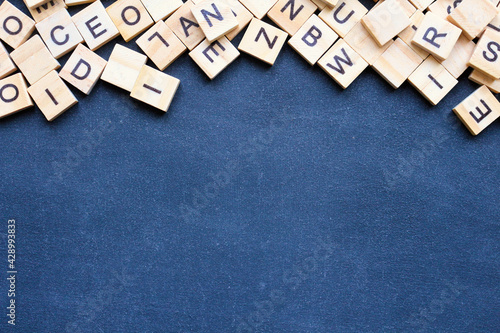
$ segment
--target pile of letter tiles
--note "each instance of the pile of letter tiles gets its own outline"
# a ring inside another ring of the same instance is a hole
[[[78,102],[67,84],[89,95],[99,79],[128,91],[131,97],[166,112],[179,85],[179,80],[162,72],[185,51],[210,79],[214,78],[237,58],[242,51],[272,66],[289,36],[288,44],[312,66],[316,64],[345,90],[369,65],[394,88],[400,87],[406,80],[433,105],[437,104],[452,90],[468,67],[473,67],[469,79],[481,86],[453,110],[473,135],[477,135],[500,116],[500,104],[495,95],[500,92],[500,0],[379,0],[370,11],[359,0],[186,0],[121,0],[110,2],[107,8],[98,0],[24,0],[31,17],[5,0],[0,6],[0,118],[36,105],[50,122]],[[144,55],[123,45],[116,44],[108,60],[102,59],[95,51],[120,35],[126,43],[137,37],[135,41]],[[242,31],[243,35],[238,48],[230,41]],[[62,68],[57,59],[68,53],[72,53]],[[80,6],[79,10],[71,17],[67,6]],[[157,68],[146,65],[148,57]],[[262,21],[265,15],[271,21],[276,25]]]

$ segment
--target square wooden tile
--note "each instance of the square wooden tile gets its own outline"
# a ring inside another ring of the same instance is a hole
[[[37,7],[33,8],[28,8],[28,10],[33,18],[37,23],[48,17],[53,14],[59,10],[67,8],[67,7],[64,0],[51,0]],[[27,2],[24,0],[25,4]]]
[[[373,38],[367,31],[360,21],[359,23],[354,26],[344,39],[349,46],[353,48],[355,52],[362,56],[371,66],[391,44],[393,42],[389,42],[385,45],[381,47]]]
[[[417,31],[421,23],[424,18],[424,14],[420,11],[416,11],[410,18],[411,23],[408,27],[398,34],[399,39],[400,38],[418,54],[422,59],[426,59],[430,53],[421,48],[415,44],[411,43],[411,42]]]
[[[314,3],[309,0],[278,0],[278,1],[267,14],[271,20],[290,35],[294,35],[305,23],[311,16],[316,11],[317,7]]]
[[[145,65],[147,58],[146,56],[119,44],[116,44],[111,54],[104,71],[101,76],[102,80],[130,92],[132,89],[143,65]]]
[[[486,86],[482,86],[453,109],[453,111],[473,135],[477,135],[480,133],[494,121],[500,117],[500,104],[499,102]]]
[[[477,70],[473,70],[469,76],[469,80],[470,80],[480,85],[484,85],[488,87],[493,93],[498,94],[500,93],[500,79],[494,79],[487,75]]]
[[[211,43],[205,40],[193,50],[189,54],[190,56],[205,73],[210,79],[213,79],[238,57],[240,53],[237,50],[226,37],[223,37]]]
[[[468,64],[476,46],[474,42],[470,40],[463,34],[462,34],[457,41],[455,45],[447,59],[441,62],[441,63],[454,77],[458,79],[466,70],[468,68]]]
[[[90,94],[90,93],[99,79],[106,66],[107,61],[80,43],[77,47],[61,70],[59,76],[85,94]]]
[[[125,41],[127,42],[134,38],[155,23],[140,0],[118,0],[108,7],[106,9],[109,16]]]
[[[209,42],[215,41],[238,27],[239,22],[234,15],[230,7],[225,3],[219,0],[206,0],[194,6],[191,10],[192,13],[206,37]]]
[[[18,73],[0,80],[0,118],[6,117],[15,113],[26,109],[34,105],[28,93],[27,89],[27,85],[22,74]]]
[[[320,12],[319,17],[333,29],[340,37],[344,38],[347,34],[361,19],[368,11],[368,10],[362,3],[357,0],[341,0],[332,8],[327,6]]]
[[[487,29],[483,34],[478,43],[470,59],[469,64],[472,67],[495,79],[500,79],[500,33],[490,29]]]
[[[368,63],[356,52],[342,39],[339,39],[326,53],[318,62],[318,65],[334,80],[344,89],[345,89],[368,67]]]
[[[253,18],[238,47],[239,50],[251,55],[271,65],[273,65],[285,42],[288,35],[287,33],[273,26],[255,18]]]
[[[256,18],[261,19],[265,16],[277,1],[278,0],[239,0]]]
[[[166,20],[166,23],[169,27],[176,35],[186,46],[190,50],[196,47],[199,43],[205,39],[205,36],[203,32],[192,13],[191,10],[194,6],[194,3],[190,0],[188,0],[175,12]]]
[[[459,5],[455,8],[447,18],[448,20],[458,27],[463,30],[463,32],[469,39],[473,39],[479,35],[484,29],[494,18],[498,13],[496,6],[489,0],[462,0]]]
[[[230,7],[234,15],[238,22],[238,26],[234,29],[226,34],[226,36],[230,41],[236,37],[250,22],[254,16],[252,13],[237,0],[220,0]]]
[[[141,0],[148,12],[155,22],[166,19],[169,16],[175,11],[183,5],[182,0]]]
[[[31,35],[35,29],[35,22],[21,11],[9,2],[4,0],[0,7],[0,39],[10,46],[15,49],[24,43]]]
[[[418,10],[422,11],[428,8],[430,4],[431,4],[435,1],[433,0],[409,0]]]
[[[0,79],[1,79],[13,73],[17,70],[17,68],[10,57],[8,52],[5,48],[1,41],[0,43]]]
[[[96,0],[65,0],[67,6],[74,6],[86,4],[92,3]]]

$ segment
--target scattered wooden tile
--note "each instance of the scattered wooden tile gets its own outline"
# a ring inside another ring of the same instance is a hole
[[[434,13],[434,14],[443,19],[446,19],[451,12],[460,4],[462,0],[458,1],[454,0],[437,0],[430,5],[429,5],[428,9]]]
[[[194,6],[194,3],[190,0],[188,0],[175,12],[166,20],[166,23],[169,27],[176,35],[186,46],[190,50],[196,47],[205,38],[204,34],[192,13],[191,10]]]
[[[344,38],[347,34],[361,19],[368,11],[368,10],[362,3],[357,0],[341,0],[332,8],[326,7],[320,12],[319,17],[333,29],[340,37]]]
[[[470,80],[478,84],[487,86],[491,91],[497,94],[500,93],[500,79],[494,79],[491,77],[477,70],[473,70],[469,76],[469,80]]]
[[[373,67],[394,89],[399,88],[415,69],[422,63],[423,59],[404,42],[398,37],[393,44],[381,55],[373,65]]]
[[[5,48],[1,41],[0,43],[0,79],[1,79],[13,73],[17,70],[17,68],[10,57],[8,52]]]
[[[486,28],[489,29],[491,29],[495,31],[500,33],[500,14],[497,14],[493,20],[488,24]]]
[[[87,45],[93,52],[116,37],[120,34],[118,30],[107,13],[100,0],[93,2],[93,4],[89,5],[72,17],[72,19]]]
[[[329,7],[332,8],[338,3],[338,0],[319,0],[324,3]]]
[[[417,9],[421,11],[424,10],[429,7],[430,4],[434,2],[434,0],[410,0],[410,1]]]
[[[323,10],[324,9],[327,7],[331,8],[332,7],[327,6],[326,3],[321,0],[311,0],[316,6],[319,10]]]
[[[289,45],[307,61],[310,65],[314,65],[321,57],[333,44],[337,40],[338,36],[333,30],[316,15],[314,13],[289,41]]]
[[[175,11],[183,5],[182,0],[141,0],[141,1],[155,22],[166,19],[169,16]]]
[[[389,42],[385,45],[381,47],[373,38],[367,31],[363,25],[359,21],[351,30],[345,37],[344,39],[349,46],[353,48],[355,52],[356,52],[360,55],[371,65],[375,62],[382,53],[390,46],[392,42]]]
[[[423,59],[428,57],[429,53],[421,48],[415,44],[411,43],[411,42],[417,31],[425,15],[420,11],[416,11],[410,18],[411,24],[405,29],[397,35],[409,46]]]
[[[237,0],[220,0],[230,7],[234,15],[238,22],[238,26],[230,32],[225,35],[230,41],[236,37],[250,22],[254,16],[252,13]]]
[[[0,119],[30,107],[34,105],[28,93],[27,89],[27,85],[22,74],[18,73],[0,80]]]
[[[482,86],[453,109],[453,111],[473,135],[477,135],[481,132],[500,116],[500,104],[499,102],[486,86]]]
[[[212,80],[241,54],[237,50],[226,37],[223,37],[211,43],[206,39],[193,50],[189,54],[190,56],[205,73]]]
[[[56,71],[52,71],[28,88],[28,92],[48,121],[52,121],[78,102],[74,95],[58,75]]]
[[[457,41],[461,34],[461,30],[449,22],[439,17],[431,12],[427,12],[412,40],[413,43],[432,54],[436,59],[445,60],[450,54]]]
[[[160,70],[164,70],[181,55],[188,49],[186,47],[166,24],[164,21],[159,21],[136,41],[138,45]]]
[[[446,60],[442,61],[441,64],[457,79],[465,72],[468,67],[468,64],[476,46],[475,42],[469,40],[463,33],[459,38],[452,51]]]
[[[35,8],[47,2],[49,0],[26,0],[25,3],[28,8]]]
[[[469,39],[473,39],[479,35],[498,13],[496,7],[488,0],[462,0],[460,3],[447,18],[452,23],[463,30],[463,32]]]
[[[433,56],[429,56],[409,77],[408,80],[431,104],[436,105],[449,93],[458,82]]]
[[[277,1],[278,0],[240,0],[240,1],[256,18],[261,19],[265,16]]]
[[[66,9],[63,9],[56,12],[42,21],[36,24],[36,27],[41,37],[44,41],[47,47],[54,57],[57,59],[71,51],[79,44],[83,42],[83,39]]]
[[[278,1],[267,14],[271,20],[290,35],[294,35],[305,23],[317,9],[316,5],[309,0],[278,0]]]
[[[398,34],[411,24],[410,15],[408,15],[400,1],[396,0],[386,0],[376,7],[374,8],[366,15],[361,19],[361,22],[379,45],[382,46],[389,42]]]
[[[51,54],[38,35],[35,35],[22,45],[11,53],[11,58],[23,74],[29,83],[33,84],[51,71],[60,67],[59,63]]]
[[[356,52],[342,39],[339,39],[326,53],[318,62],[318,65],[334,80],[344,89],[345,89],[368,67],[368,63]]]
[[[144,65],[142,68],[133,88],[130,96],[145,103],[161,110],[167,112],[173,98],[180,83],[178,79],[168,75],[151,67]]]
[[[87,4],[91,3],[97,0],[65,0],[66,5],[69,6],[73,6]]]
[[[89,95],[92,90],[99,79],[107,63],[104,59],[80,43],[77,47],[61,70],[59,76],[85,94]]]
[[[239,50],[249,54],[267,63],[272,66],[280,52],[285,42],[288,35],[287,33],[273,26],[255,18],[253,18],[238,47]]]
[[[28,9],[30,13],[33,18],[37,23],[48,17],[59,10],[64,9],[68,8],[67,7],[64,0],[51,0],[39,6],[34,8],[29,8],[28,6]],[[23,1],[26,3],[26,0]]]
[[[148,61],[146,56],[119,44],[116,44],[111,54],[105,69],[101,77],[102,80],[130,92],[132,89],[143,65]]]
[[[35,22],[8,1],[4,1],[0,7],[0,39],[10,46],[15,49],[24,43],[32,34],[35,28]]]
[[[192,13],[209,42],[215,41],[229,32],[237,28],[238,22],[233,13],[230,7],[220,0],[206,0],[196,5],[191,9]]]
[[[500,77],[500,40],[500,33],[490,29],[487,29],[483,34],[478,43],[470,59],[469,64],[472,67],[495,79],[499,79]]]
[[[154,22],[144,6],[140,0],[118,0],[108,7],[106,9],[109,16],[125,41],[128,42],[154,24]]]

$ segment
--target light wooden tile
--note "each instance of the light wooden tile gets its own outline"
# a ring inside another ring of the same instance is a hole
[[[106,66],[107,61],[80,43],[77,47],[61,70],[59,76],[85,94],[89,95],[92,90],[99,79]]]
[[[431,104],[436,105],[449,93],[458,82],[434,57],[430,56],[409,76],[408,80]]]
[[[66,9],[63,9],[56,12],[42,21],[36,24],[36,27],[41,37],[44,41],[47,47],[54,57],[57,59],[71,51],[79,44],[83,42],[83,39]]]
[[[192,13],[209,42],[211,42],[216,40],[238,27],[238,21],[229,6],[220,0],[206,0],[196,5],[191,9]]]
[[[164,21],[159,21],[136,41],[138,45],[160,70],[164,70],[181,55],[188,49],[186,47],[166,24]]]
[[[210,79],[213,79],[238,57],[240,53],[237,50],[226,37],[223,37],[211,43],[206,39],[193,50],[189,54],[190,56],[205,73]]]
[[[482,32],[489,22],[491,22],[498,12],[495,6],[488,0],[462,0],[461,2],[446,19],[458,27],[462,29],[464,34],[470,39],[477,37]]]
[[[411,42],[427,51],[437,59],[444,60],[449,56],[461,34],[461,30],[449,22],[439,17],[431,12],[427,12]]]
[[[373,65],[373,68],[394,88],[399,88],[404,82],[422,62],[424,60],[404,42],[398,37],[393,44],[381,55]]]
[[[17,70],[17,68],[10,57],[8,52],[5,48],[1,41],[0,43],[0,79],[1,79],[13,73]]]
[[[318,65],[334,80],[344,89],[345,89],[368,67],[368,63],[346,43],[343,39],[339,39],[318,62]]]
[[[109,16],[125,41],[128,42],[154,24],[154,22],[144,6],[140,0],[118,0],[108,7],[106,9]]]
[[[441,63],[454,77],[458,79],[466,70],[468,68],[468,64],[476,46],[476,45],[473,41],[469,40],[466,36],[462,34],[459,38],[452,51],[446,60],[442,61]]]
[[[375,8],[374,8],[366,15],[361,20],[361,22],[379,45],[382,46],[389,42],[398,34],[410,25],[410,16],[408,16],[402,4],[397,0],[386,0]]]
[[[305,23],[317,9],[316,5],[309,0],[278,0],[278,1],[267,14],[271,20],[290,35],[294,35]]]
[[[278,0],[239,0],[256,18],[261,19],[265,16],[274,5],[277,1]]]
[[[182,0],[141,0],[141,1],[155,22],[166,19],[169,16],[175,11],[183,5]]]
[[[239,50],[249,54],[271,65],[273,65],[285,42],[288,35],[287,33],[273,26],[255,18],[253,18],[238,47]]]
[[[472,67],[495,79],[500,79],[500,33],[490,29],[487,29],[483,34],[478,43],[470,59],[469,64]]]
[[[324,3],[329,7],[332,8],[338,3],[338,0],[319,0]]]
[[[56,71],[51,71],[45,76],[33,85],[28,88],[28,92],[48,121],[52,121],[58,117],[78,102],[74,95],[58,75]]]
[[[65,0],[67,6],[73,6],[87,4],[95,2],[97,0]]]
[[[326,3],[320,0],[311,0],[316,6],[319,10],[322,10],[326,8],[327,7]]]
[[[21,73],[18,73],[0,80],[0,119],[26,109],[34,105],[29,95],[27,90],[27,86],[23,76]]]
[[[166,23],[169,27],[176,35],[186,46],[190,51],[194,48],[205,38],[204,34],[192,13],[191,10],[194,6],[194,3],[190,0],[188,0],[175,12],[166,20]]]
[[[340,0],[333,8],[327,7],[322,10],[319,16],[326,23],[341,37],[345,37],[350,30],[355,26],[368,11],[368,10],[362,3],[357,0]]]
[[[230,32],[225,35],[230,41],[236,37],[250,22],[254,16],[252,13],[237,0],[220,0],[230,7],[234,15],[238,22],[238,26]]]
[[[428,57],[429,53],[421,48],[415,44],[411,43],[411,42],[417,31],[421,23],[424,18],[424,14],[420,11],[416,11],[410,18],[411,24],[405,29],[397,35],[409,46],[423,59]]]
[[[101,77],[102,80],[130,92],[132,89],[143,65],[148,61],[146,56],[119,44],[116,44],[111,54],[105,69]]]
[[[11,53],[11,58],[23,74],[29,83],[33,84],[51,71],[59,68],[60,66],[59,62],[53,57],[38,35],[35,35],[22,45]]]
[[[390,46],[392,42],[389,42],[385,45],[381,47],[373,38],[367,31],[360,21],[359,23],[354,26],[344,39],[347,43],[371,65],[375,62],[382,53]]]
[[[424,10],[429,7],[429,5],[433,3],[435,1],[433,0],[410,0],[410,1],[417,9],[421,11]]]
[[[437,0],[430,5],[429,5],[428,9],[434,13],[434,14],[443,19],[446,19],[448,16],[454,9],[457,6],[461,3],[461,1],[451,0]]]
[[[307,61],[310,65],[314,65],[321,57],[333,44],[337,40],[338,36],[333,30],[316,15],[314,13],[289,41],[289,45]]]
[[[170,76],[146,65],[144,65],[141,70],[137,80],[133,88],[130,96],[147,104],[166,112],[171,104],[180,82],[177,78]]]
[[[469,80],[470,80],[478,84],[487,86],[492,92],[497,94],[500,93],[500,79],[494,79],[487,75],[477,70],[473,70],[469,76]]]
[[[488,24],[486,28],[488,28],[500,33],[500,14],[497,14],[493,20]]]
[[[453,111],[473,135],[478,135],[494,121],[500,117],[500,104],[499,102],[486,86],[482,86],[453,109]]]
[[[35,8],[47,2],[49,0],[26,0],[25,3],[28,8]]]
[[[73,16],[72,19],[87,45],[93,52],[116,37],[120,34],[118,30],[107,13],[101,1],[96,1]]]
[[[0,39],[10,46],[15,49],[24,43],[31,35],[35,29],[35,22],[8,1],[4,1],[0,6]]]
[[[33,18],[37,23],[48,17],[59,10],[67,8],[67,7],[64,0],[51,0],[37,7],[33,8],[28,8],[28,9],[30,13]],[[23,1],[26,3],[26,0]]]

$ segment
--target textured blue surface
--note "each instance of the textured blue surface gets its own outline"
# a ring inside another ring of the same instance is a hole
[[[127,93],[100,81],[89,97],[74,92],[81,103],[50,124],[34,109],[0,120],[0,204],[1,254],[6,257],[7,219],[16,218],[18,239],[17,326],[9,328],[2,314],[1,332],[465,332],[499,332],[499,230],[500,212],[499,163],[500,121],[473,138],[450,111],[477,87],[464,78],[438,107],[431,107],[407,82],[396,92],[370,68],[344,92],[319,67],[311,67],[287,45],[272,69],[244,54],[211,83],[186,54],[165,71],[181,80],[181,86],[167,115],[129,98]],[[97,52],[107,59],[117,39]],[[0,291],[3,310],[7,304],[5,279]],[[3,258],[2,274],[6,276],[6,262]]]

